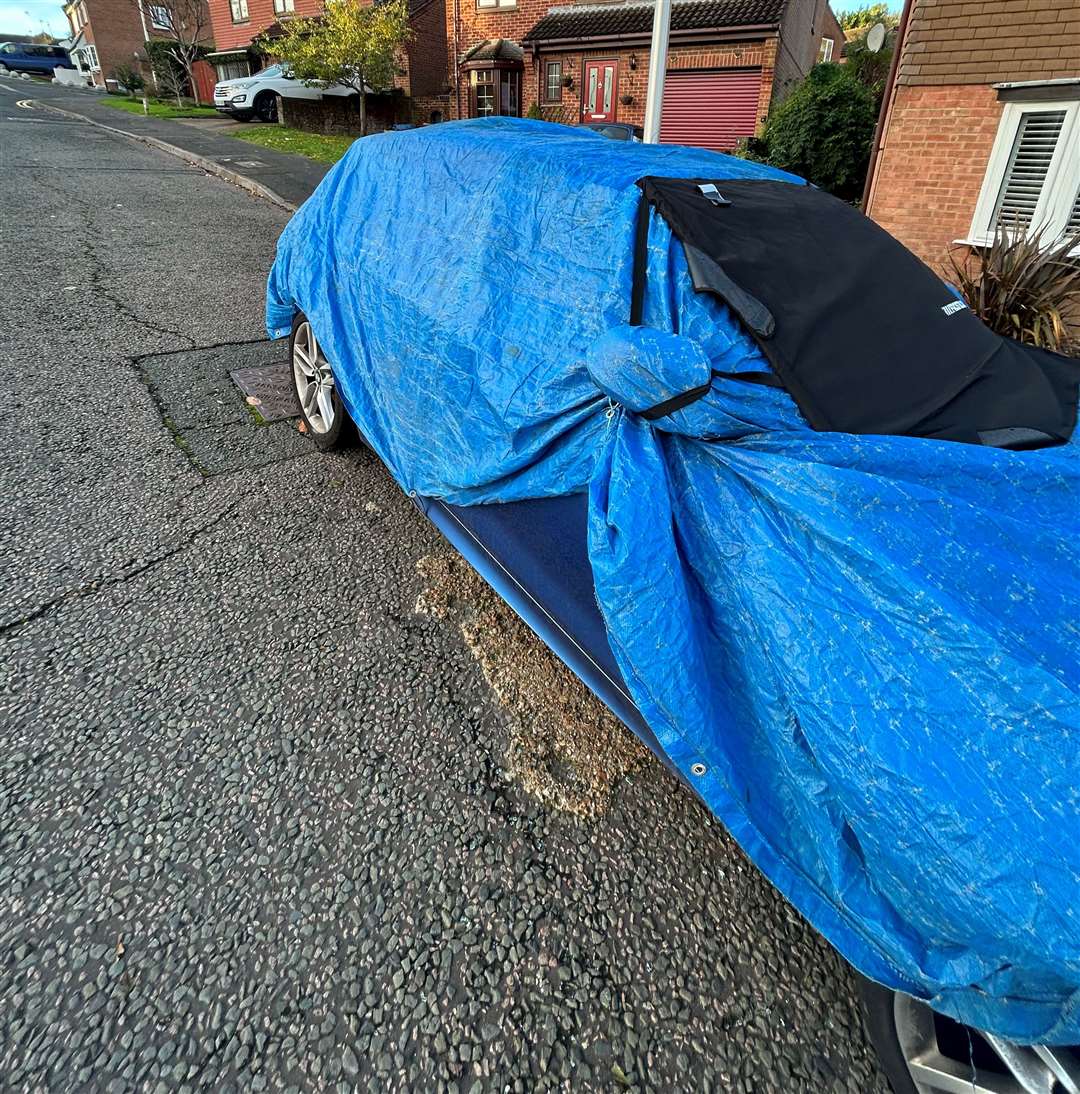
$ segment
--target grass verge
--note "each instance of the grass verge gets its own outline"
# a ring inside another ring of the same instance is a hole
[[[149,104],[149,116],[168,119],[196,117],[213,117],[219,113],[212,107],[189,105],[178,107],[173,103],[151,100]],[[104,105],[130,113],[143,115],[142,100],[110,96],[101,98]]]
[[[342,158],[356,138],[348,136],[317,134],[275,124],[254,125],[241,131],[234,131],[230,135],[240,140],[279,151],[299,154],[320,162],[334,163]]]

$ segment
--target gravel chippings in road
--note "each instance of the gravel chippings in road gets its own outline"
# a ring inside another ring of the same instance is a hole
[[[467,645],[482,667],[484,676],[506,712],[510,738],[506,759],[509,772],[544,805],[585,818],[594,818],[607,809],[615,783],[643,764],[649,752],[536,636],[461,556],[449,552],[420,559],[417,569],[427,584],[417,601],[416,611],[443,620],[453,616]]]
[[[254,425],[219,382],[222,369],[263,351],[222,350],[260,337],[262,288],[282,214],[163,155],[75,124],[14,110],[0,120],[1,248],[7,379],[0,391],[0,727],[0,1085],[4,1090],[397,1092],[682,1091],[884,1094],[885,1085],[865,1040],[847,967],[764,882],[707,812],[656,763],[612,730],[613,751],[586,750],[571,785],[609,782],[603,810],[566,812],[526,792],[505,761],[518,729],[454,624],[413,612],[423,586],[416,563],[447,552],[443,541],[370,455],[318,453],[307,439]],[[570,720],[590,736],[601,723],[572,704]],[[165,403],[192,412],[165,426]],[[495,687],[514,693],[493,660]]]

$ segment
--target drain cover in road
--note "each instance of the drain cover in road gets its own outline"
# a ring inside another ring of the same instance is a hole
[[[164,425],[178,447],[202,475],[210,476],[263,466],[310,452],[312,440],[298,431],[293,420],[299,415],[281,342],[260,341],[174,351],[140,359],[139,371],[160,412]]]
[[[239,369],[230,372],[231,377],[263,420],[269,422],[298,417],[300,413],[288,364],[271,365]]]

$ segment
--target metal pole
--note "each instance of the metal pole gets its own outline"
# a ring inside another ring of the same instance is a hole
[[[644,123],[644,143],[659,143],[661,113],[669,35],[671,10],[671,0],[654,0],[655,6],[650,49]]]

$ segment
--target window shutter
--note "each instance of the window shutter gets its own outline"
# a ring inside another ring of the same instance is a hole
[[[1063,129],[1066,115],[1065,110],[1025,112],[1019,125],[991,222],[993,229],[1026,229],[1032,224],[1056,148]]]
[[[1067,237],[1080,233],[1080,191],[1078,191],[1066,224],[1065,234]]]

